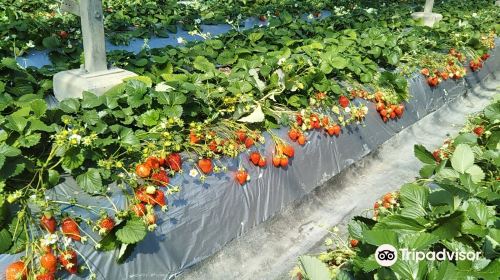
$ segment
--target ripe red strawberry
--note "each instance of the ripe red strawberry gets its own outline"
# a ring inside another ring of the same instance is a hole
[[[427,83],[430,85],[428,86],[434,87],[438,85],[439,83],[439,81],[437,77],[430,77],[428,78],[427,79]]]
[[[441,72],[440,71],[439,75],[443,80],[447,80],[449,77],[449,73],[445,71]]]
[[[421,70],[421,74],[427,77],[429,76],[430,72],[428,68],[424,68]]]
[[[311,114],[310,119],[311,127],[315,129],[320,128],[321,126],[320,120],[319,119],[317,115],[315,114]]]
[[[66,236],[76,241],[80,241],[81,239],[80,231],[78,227],[78,225],[72,218],[68,217],[62,221],[61,226],[62,233]]]
[[[208,143],[208,148],[213,152],[217,152],[217,148],[218,146],[216,141],[215,140],[211,140],[209,144]]]
[[[378,209],[380,205],[379,204],[378,202],[375,202],[374,207],[374,209]]]
[[[78,270],[78,264],[77,266],[78,260],[77,254],[74,250],[70,249],[69,250],[63,251],[59,257],[59,260],[62,266],[71,274],[76,274]]]
[[[294,148],[290,145],[285,145],[283,148],[283,154],[284,154],[290,158],[294,157]]]
[[[239,169],[236,174],[236,178],[237,182],[241,185],[244,185],[246,182],[248,178],[248,173],[243,169]]]
[[[154,157],[148,157],[146,161],[146,165],[147,165],[152,169],[159,169],[160,167],[160,162],[158,158]]]
[[[250,160],[254,165],[258,165],[261,158],[261,157],[260,153],[253,151],[250,155]]]
[[[334,126],[331,126],[326,129],[326,130],[328,134],[328,135],[332,136],[335,135],[335,130]]]
[[[166,161],[167,166],[172,170],[176,171],[176,172],[181,170],[182,164],[182,160],[180,154],[176,153],[171,153],[173,154],[168,155]]]
[[[190,140],[190,143],[193,144],[197,144],[200,140],[200,139],[196,134],[195,132],[191,131],[189,136]]]
[[[486,53],[482,55],[481,58],[484,62],[485,61],[490,57],[490,54]]]
[[[158,186],[164,186],[168,185],[169,181],[169,178],[166,171],[164,170],[160,170],[152,175],[151,178],[152,179],[154,184]]]
[[[131,207],[132,211],[139,217],[141,217],[145,215],[146,214],[146,210],[145,205],[141,203],[137,203]]]
[[[297,140],[299,136],[299,132],[295,129],[291,129],[288,133],[289,138],[293,141],[297,141]]]
[[[324,127],[328,126],[328,125],[330,121],[330,119],[326,116],[325,115],[322,119],[322,124]]]
[[[108,216],[104,218],[99,222],[100,232],[100,233],[102,232],[104,234],[109,232],[114,228],[115,224],[115,222],[113,218]]]
[[[390,114],[390,118],[392,119],[396,118],[396,114],[393,110]]]
[[[359,242],[359,241],[355,239],[351,239],[350,242],[351,247],[353,248],[357,247],[357,246]]]
[[[53,253],[49,252],[40,257],[40,266],[45,269],[45,272],[51,273],[55,273],[57,269],[57,258]]]
[[[339,136],[341,132],[341,128],[340,125],[337,124],[333,126],[334,132],[335,135],[338,136]]]
[[[155,203],[161,206],[165,206],[166,205],[166,201],[164,192],[160,190],[156,190],[154,197]]]
[[[36,276],[36,280],[55,280],[55,274],[53,273],[43,273],[45,274],[40,274]]]
[[[283,156],[282,158],[281,156],[280,162],[280,166],[284,168],[285,167],[288,165],[289,161],[289,159],[287,157]]]
[[[67,39],[69,37],[69,33],[66,31],[60,31],[58,34],[61,39]]]
[[[438,148],[437,150],[435,150],[432,154],[434,158],[437,162],[440,162],[441,161],[440,152]]]
[[[274,156],[272,159],[273,166],[275,167],[279,167],[281,163],[281,158],[278,156]]]
[[[143,202],[147,204],[154,204],[154,200],[152,195],[147,193],[145,187],[141,187],[135,190],[135,195],[139,201]]]
[[[242,130],[238,130],[237,132],[236,130],[236,137],[237,141],[239,141],[241,143],[245,143],[245,141],[247,137],[246,132]]]
[[[379,112],[384,109],[385,109],[385,106],[383,102],[379,102],[376,104],[376,108],[377,112]]]
[[[49,232],[53,234],[56,230],[57,223],[55,219],[52,215],[52,213],[47,212],[43,214],[40,221],[42,228],[43,228]]]
[[[303,120],[302,115],[298,114],[296,116],[296,121],[299,126],[301,126],[303,124]]]
[[[398,117],[401,117],[403,115],[404,109],[404,105],[399,105],[394,111]]]
[[[349,106],[350,101],[349,100],[346,96],[340,96],[339,101],[340,106],[343,106],[341,107],[346,108],[348,106]]]
[[[254,141],[251,137],[247,137],[245,141],[245,145],[247,149],[254,145]]]
[[[5,279],[8,280],[25,280],[27,279],[28,269],[23,261],[17,261],[12,263],[6,268],[5,273]]]
[[[263,168],[264,167],[265,167],[267,163],[265,158],[263,157],[261,157],[258,163],[259,167]]]
[[[298,143],[301,145],[305,145],[306,141],[307,141],[306,137],[302,134],[301,134],[298,139]]]
[[[151,173],[151,167],[145,164],[140,164],[136,166],[136,173],[139,177],[144,178],[149,177]]]
[[[198,161],[198,166],[200,169],[204,174],[208,174],[212,172],[213,169],[212,160],[207,158],[203,158]]]
[[[480,126],[479,126],[475,128],[474,127],[473,131],[476,135],[480,137],[482,136],[484,132],[484,128]]]

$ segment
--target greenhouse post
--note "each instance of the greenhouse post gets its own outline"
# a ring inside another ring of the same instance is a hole
[[[415,19],[422,19],[424,25],[431,27],[442,19],[442,15],[437,13],[433,13],[432,11],[434,4],[434,0],[426,0],[426,1],[423,12],[416,12],[411,15]]]
[[[119,68],[108,69],[106,59],[105,40],[103,20],[102,0],[80,0],[80,3],[74,0],[64,0],[61,6],[61,11],[71,13],[81,17],[81,24],[84,52],[84,64],[82,68],[65,71],[57,73],[54,77],[54,94],[59,101],[68,98],[81,98],[84,91],[88,91],[98,94],[102,94],[114,86],[122,83],[123,79],[129,77],[136,76],[136,74]]]

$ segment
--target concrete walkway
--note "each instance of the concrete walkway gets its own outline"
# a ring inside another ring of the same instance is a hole
[[[352,216],[358,215],[364,210],[372,207],[375,200],[380,196],[399,187],[406,182],[413,180],[418,174],[421,164],[413,155],[413,144],[423,144],[429,149],[433,149],[441,145],[444,139],[449,135],[453,136],[462,128],[467,115],[481,110],[488,104],[495,93],[500,93],[500,74],[498,72],[481,86],[470,91],[467,96],[459,98],[436,111],[400,133],[385,143],[377,150],[343,172],[305,198],[291,205],[282,213],[251,230],[241,237],[231,242],[215,255],[186,271],[176,279],[190,280],[231,279],[290,279],[288,274],[295,264],[299,255],[319,252],[322,248],[323,241],[328,235],[327,229],[337,225],[344,233],[346,230],[345,226]]]

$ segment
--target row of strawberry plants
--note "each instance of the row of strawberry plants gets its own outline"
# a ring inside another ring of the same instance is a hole
[[[407,96],[406,81],[401,75],[388,72],[378,73],[378,67],[374,60],[380,57],[366,49],[370,40],[376,45],[399,52],[395,44],[407,45],[406,37],[387,43],[375,40],[382,34],[401,30],[403,26],[384,27],[365,29],[375,21],[363,24],[362,20],[353,20],[354,26],[341,32],[333,32],[327,27],[335,20],[308,24],[283,15],[282,25],[260,32],[233,33],[221,39],[216,39],[182,48],[168,48],[161,50],[145,50],[137,56],[118,54],[115,58],[119,64],[131,63],[133,70],[145,75],[131,80],[100,97],[85,92],[83,100],[66,100],[53,109],[40,97],[51,91],[51,83],[39,77],[50,76],[44,68],[37,72],[21,70],[11,59],[3,59],[2,63],[8,79],[2,90],[0,135],[2,154],[0,161],[2,211],[8,211],[11,205],[19,205],[19,211],[8,214],[1,222],[4,250],[14,253],[25,249],[25,262],[32,274],[53,275],[53,265],[41,265],[42,257],[60,256],[59,264],[71,273],[76,273],[75,241],[92,242],[98,249],[109,250],[120,247],[122,253],[128,251],[157,225],[155,211],[168,209],[165,196],[179,190],[179,186],[170,185],[170,177],[182,171],[183,161],[194,163],[190,173],[203,179],[213,172],[228,171],[218,160],[222,156],[234,157],[243,152],[260,169],[269,164],[286,168],[295,152],[293,141],[303,146],[307,141],[307,132],[312,129],[322,129],[331,136],[339,136],[344,125],[362,121],[368,107],[354,105],[349,98],[358,97],[377,101],[383,119],[401,117],[405,109],[399,105]],[[124,210],[115,206],[107,213],[75,201],[55,201],[45,196],[45,191],[59,183],[61,173],[72,173],[81,188],[91,194],[106,196],[108,183],[118,182],[129,202]],[[260,129],[276,127],[280,125],[290,125],[289,140],[282,139],[271,133],[276,148],[271,155],[263,155],[258,148],[264,142]],[[87,217],[66,217],[60,206],[68,204],[101,216],[98,220]],[[379,60],[382,66],[397,65],[399,60],[389,58],[393,54],[383,54]],[[245,170],[233,170],[235,179],[243,185],[249,178]],[[461,49],[468,49],[469,36],[464,35],[465,40],[453,45]],[[415,27],[414,39],[427,34],[428,29]],[[473,55],[484,52],[491,46],[480,44]],[[106,236],[101,242],[89,229]],[[347,21],[343,18],[338,29],[348,28]],[[41,211],[33,211],[29,202],[39,207]],[[371,85],[363,87],[360,83],[374,80]],[[37,88],[25,85],[24,81],[31,81]],[[437,30],[431,37],[440,35],[442,31]],[[37,94],[25,94],[36,89]],[[490,12],[480,10],[488,17]],[[358,54],[368,52],[368,57]],[[462,63],[450,57],[457,64]]]
[[[195,30],[200,28],[200,24],[217,24],[229,22],[234,25],[239,25],[246,17],[256,17],[264,24],[286,11],[300,17],[301,13],[310,13],[311,17],[319,17],[321,9],[328,9],[339,15],[346,13],[345,5],[351,6],[360,5],[373,5],[372,1],[336,1],[335,4],[323,1],[311,0],[292,1],[288,0],[266,0],[254,1],[242,0],[222,1],[218,0],[200,1],[185,1],[169,0],[153,1],[149,0],[132,2],[121,0],[103,0],[104,23],[109,38],[115,43],[127,44],[132,37],[148,38],[153,35],[161,37],[167,37],[169,32],[176,32],[179,24],[185,30]],[[61,1],[40,0],[35,2],[29,1],[13,1],[0,3],[0,55],[21,55],[27,51],[45,48],[54,49],[64,47],[71,49],[78,47],[78,43],[81,39],[79,21],[77,17],[60,11]],[[402,2],[400,1],[384,1],[389,2]]]
[[[316,280],[335,279],[441,279],[497,279],[500,275],[500,234],[498,209],[500,196],[500,156],[499,152],[500,128],[500,98],[497,94],[495,101],[481,112],[470,117],[458,136],[446,140],[442,146],[432,152],[420,145],[415,145],[415,155],[423,164],[419,178],[415,181],[404,185],[398,190],[387,194],[375,201],[373,208],[366,211],[364,215],[354,217],[348,225],[349,239],[344,241],[334,230],[335,239],[327,239],[327,251],[316,257],[301,257],[299,266],[292,273],[300,279]],[[473,261],[464,259],[454,260],[403,260],[402,255],[398,254],[398,260],[392,266],[384,267],[378,264],[375,258],[376,248],[383,244],[389,244],[399,249],[405,248],[410,251],[421,251],[430,256],[442,250],[450,252],[480,252],[480,258]]]

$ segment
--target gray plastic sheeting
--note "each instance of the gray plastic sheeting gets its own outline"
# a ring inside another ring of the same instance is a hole
[[[498,46],[481,71],[473,73],[469,71],[465,79],[457,81],[448,80],[432,90],[421,75],[417,73],[410,78],[410,92],[412,97],[402,118],[395,121],[383,122],[376,112],[374,103],[358,100],[354,102],[366,102],[370,108],[363,125],[352,125],[343,129],[341,136],[337,138],[326,136],[321,131],[313,131],[309,136],[309,142],[303,147],[296,146],[296,156],[285,170],[271,167],[260,169],[249,164],[248,155],[244,153],[235,159],[222,159],[229,169],[226,173],[211,175],[203,183],[187,174],[193,163],[185,162],[183,167],[186,172],[172,179],[170,183],[182,186],[181,192],[170,197],[168,204],[170,209],[167,213],[158,215],[158,229],[147,235],[146,239],[139,244],[123,265],[113,263],[117,252],[99,253],[90,245],[76,245],[77,249],[86,257],[99,279],[167,279],[172,278],[184,269],[197,263],[213,254],[230,241],[276,214],[292,202],[299,199],[327,181],[344,169],[374,150],[397,133],[453,99],[464,94],[499,69],[500,61]],[[66,178],[65,182],[55,188],[51,195],[59,199],[65,200],[69,197],[77,197],[81,202],[110,208],[109,202],[99,198],[91,198],[80,192],[73,178]],[[252,180],[244,187],[239,186],[234,179],[234,173],[240,162],[248,170]],[[0,271],[4,271],[8,264],[19,258],[19,255],[0,255]],[[125,202],[120,193],[116,192],[113,196],[114,203],[120,206],[125,206]],[[269,144],[259,149],[267,155],[271,154],[273,147]],[[76,214],[89,215],[74,208],[63,209]],[[285,128],[276,131],[282,138],[287,139]],[[70,279],[79,279],[89,275],[69,276],[59,272]],[[0,279],[4,277],[2,272]]]

